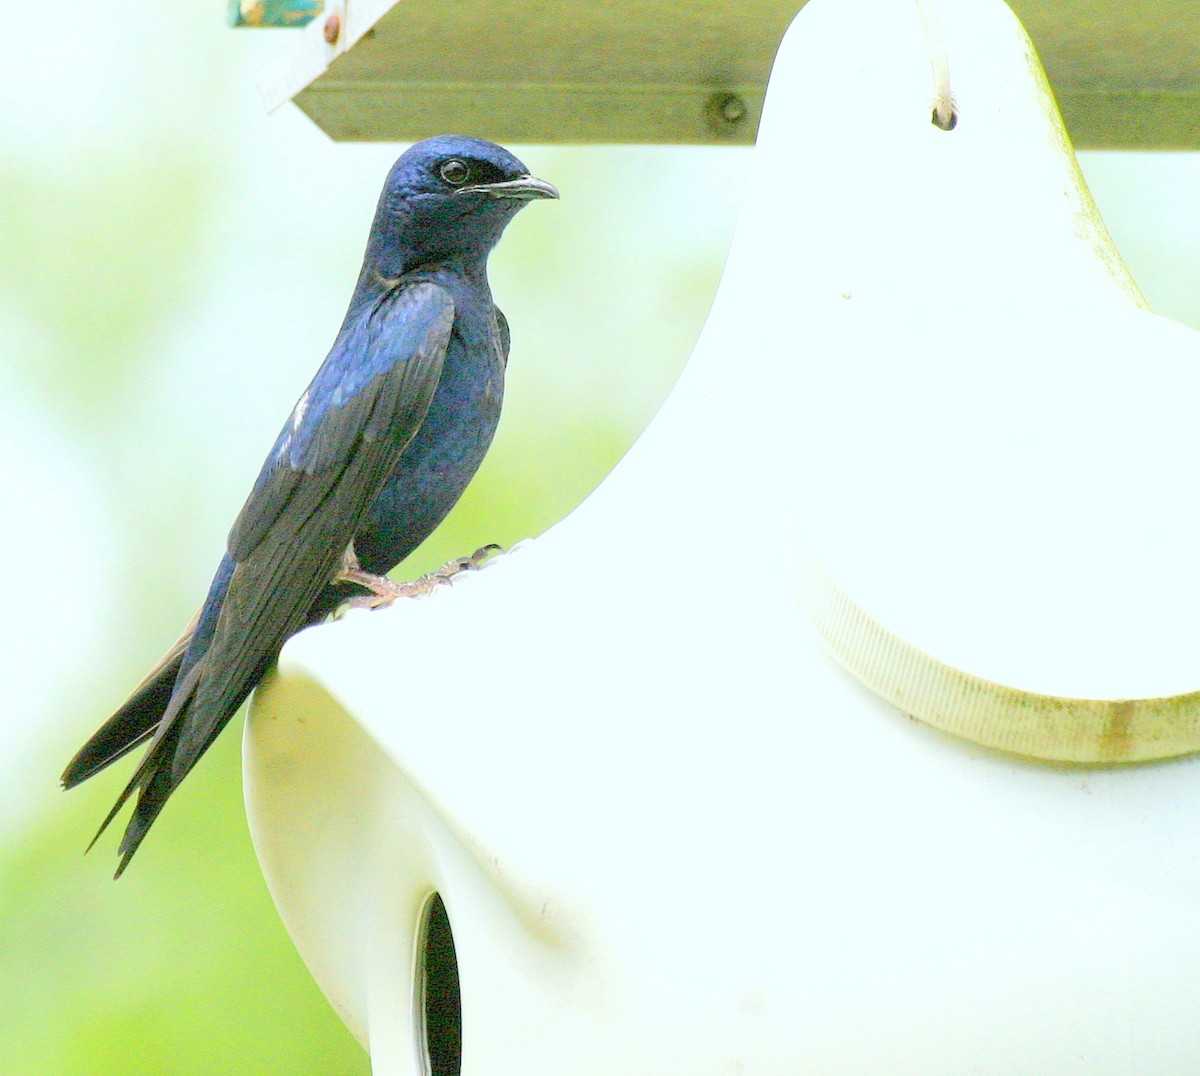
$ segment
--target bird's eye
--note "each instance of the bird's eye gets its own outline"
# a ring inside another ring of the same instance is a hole
[[[466,183],[471,174],[469,166],[463,161],[459,159],[451,159],[444,162],[439,169],[439,175],[449,185],[459,187]]]

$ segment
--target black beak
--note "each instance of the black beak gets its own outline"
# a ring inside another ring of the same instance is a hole
[[[459,188],[456,194],[481,193],[497,199],[522,200],[545,199],[559,199],[559,194],[555,186],[528,174],[513,180],[488,184],[478,184]]]

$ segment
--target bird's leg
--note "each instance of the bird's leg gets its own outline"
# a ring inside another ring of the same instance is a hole
[[[385,576],[374,575],[361,569],[352,546],[346,551],[341,568],[333,582],[348,582],[364,588],[369,594],[349,599],[348,605],[355,607],[376,608],[390,604],[400,597],[422,597],[431,593],[439,586],[451,584],[454,577],[462,572],[479,570],[493,557],[503,552],[501,546],[490,544],[476,550],[472,555],[453,559],[435,571],[410,581],[396,582]]]
[[[347,604],[356,607],[377,607],[390,604],[399,597],[418,596],[428,593],[432,586],[417,587],[425,577],[412,583],[398,583],[385,576],[367,572],[361,568],[352,543],[345,552],[340,569],[333,578],[334,583],[347,582],[363,588],[367,594],[351,598]]]

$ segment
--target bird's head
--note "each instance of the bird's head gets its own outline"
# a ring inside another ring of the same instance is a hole
[[[401,155],[389,173],[379,203],[367,256],[376,255],[379,264],[395,272],[398,258],[407,270],[425,262],[458,257],[469,259],[484,258],[499,239],[506,224],[529,200],[559,197],[555,187],[531,175],[523,163],[508,151],[490,142],[463,136],[441,135],[418,142]]]

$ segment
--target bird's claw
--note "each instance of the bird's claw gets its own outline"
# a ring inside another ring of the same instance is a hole
[[[474,571],[486,566],[492,558],[504,554],[504,549],[497,544],[492,543],[481,547],[469,556],[454,558],[432,574],[440,577],[443,581],[448,582],[456,575],[464,571]]]

